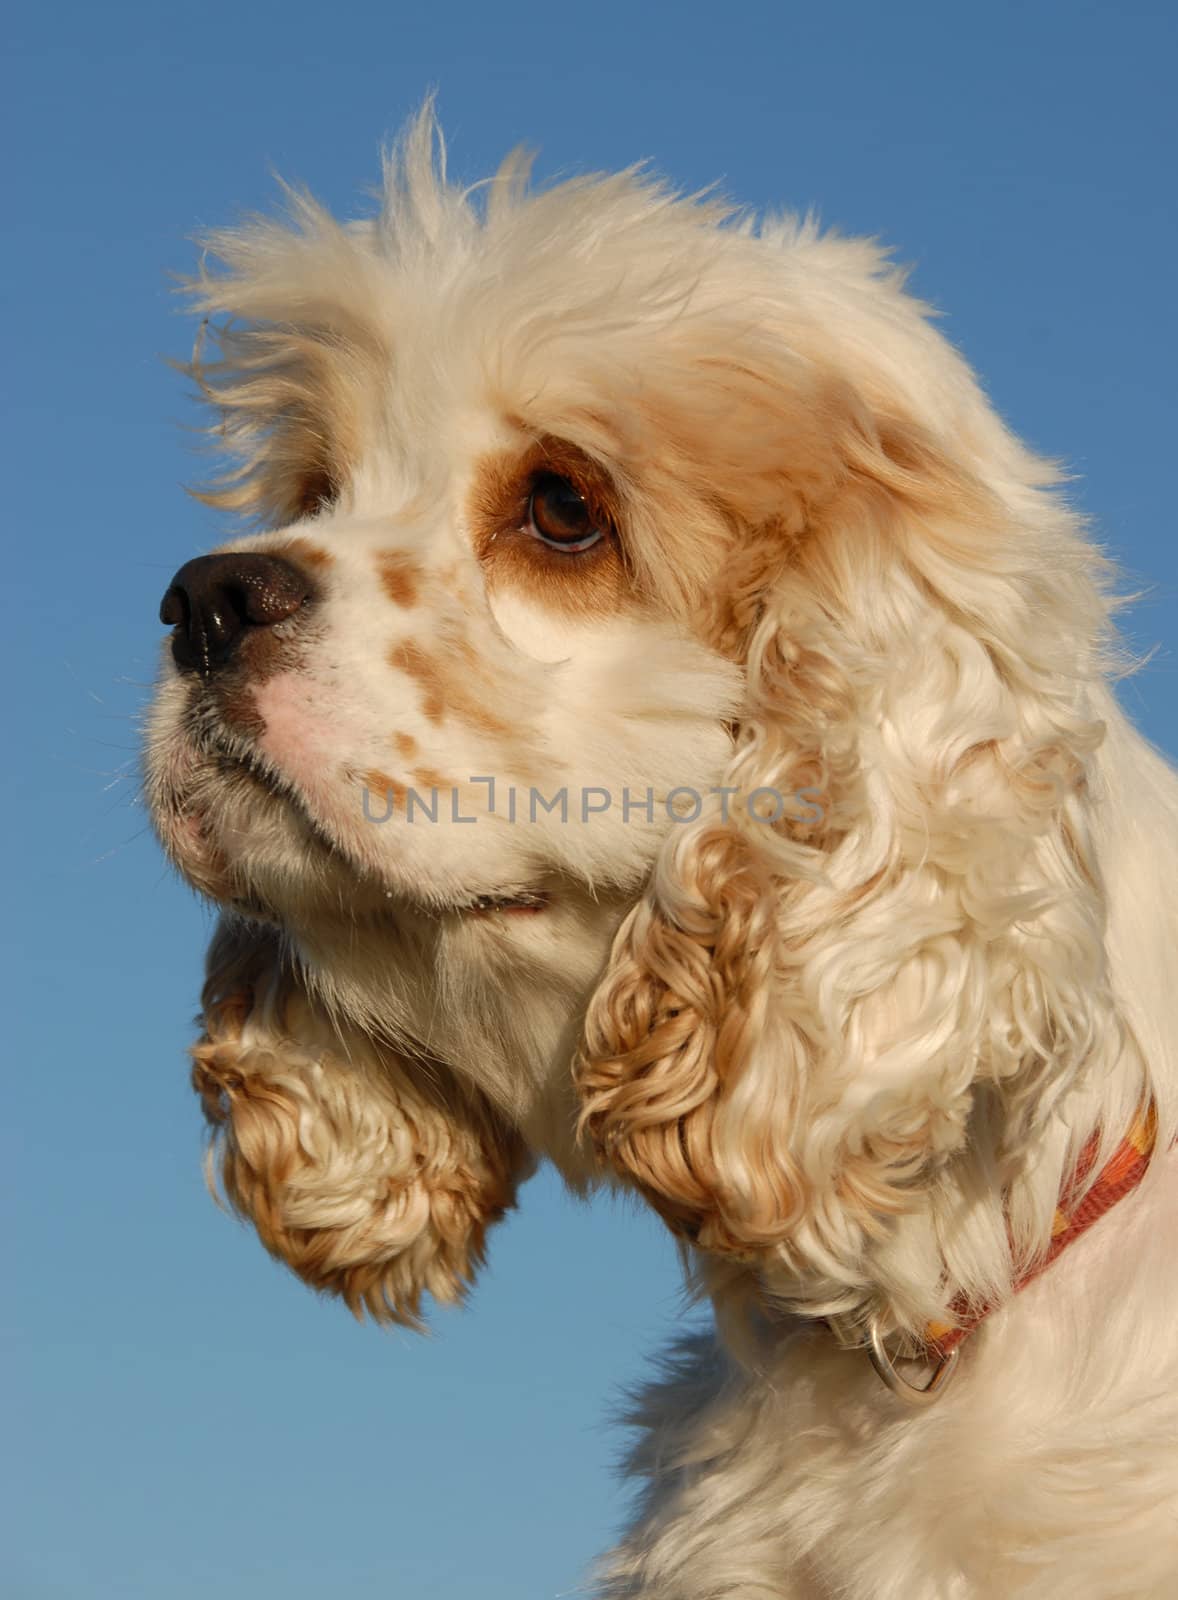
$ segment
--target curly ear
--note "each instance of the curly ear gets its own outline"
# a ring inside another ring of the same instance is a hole
[[[997,1158],[1018,1147],[1083,1069],[1116,1050],[1117,1030],[1105,985],[1102,890],[1088,840],[1086,770],[1103,731],[1087,707],[1106,620],[1099,561],[1048,489],[1051,472],[1008,437],[978,399],[973,460],[910,420],[846,409],[838,442],[843,472],[787,549],[742,564],[766,581],[731,598],[722,622],[747,662],[747,699],[722,805],[672,834],[644,897],[618,933],[611,965],[590,1007],[577,1075],[584,1126],[618,1174],[639,1188],[675,1229],[711,1252],[783,1264],[832,1285],[862,1284],[865,1248],[962,1144],[979,1092],[996,1103]],[[749,549],[775,531],[748,532]]]
[[[209,1177],[240,1215],[253,1223],[266,1248],[314,1287],[341,1296],[355,1315],[419,1326],[422,1291],[445,1303],[461,1299],[483,1257],[484,1231],[513,1204],[514,1189],[529,1165],[523,1144],[475,1090],[466,1091],[445,1069],[411,1061],[354,1033],[340,1033],[312,1003],[284,958],[277,936],[243,923],[225,921],[212,942],[203,998],[205,1033],[193,1050],[193,1082],[210,1125]]]

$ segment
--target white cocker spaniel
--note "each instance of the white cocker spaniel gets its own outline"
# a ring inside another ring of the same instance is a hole
[[[274,1255],[362,1315],[415,1324],[423,1297],[460,1298],[532,1162],[549,1159],[577,1190],[601,1179],[634,1188],[664,1217],[716,1307],[715,1337],[688,1343],[640,1404],[635,1469],[648,1479],[637,1523],[602,1566],[599,1593],[622,1600],[1173,1600],[1178,1588],[1178,972],[1178,782],[1117,708],[1109,568],[1057,491],[1058,472],[1015,440],[877,246],[679,196],[634,171],[531,191],[519,156],[475,190],[450,185],[428,108],[388,162],[379,216],[343,225],[297,192],[286,216],[215,234],[193,288],[206,333],[191,367],[228,466],[205,497],[254,527],[177,572],[160,613],[173,630],[150,726],[146,781],[158,835],[185,878],[220,905],[194,1065],[222,1186]]]

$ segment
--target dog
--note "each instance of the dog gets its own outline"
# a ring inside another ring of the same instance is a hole
[[[179,569],[160,608],[170,631],[147,737],[146,792],[162,846],[187,880],[219,906],[194,1060],[215,1178],[273,1255],[362,1316],[416,1326],[425,1300],[458,1301],[534,1162],[550,1160],[575,1191],[616,1182],[655,1207],[715,1310],[715,1333],[686,1340],[636,1406],[638,1518],[594,1579],[610,1600],[1136,1600],[1178,1594],[1178,1168],[1169,1154],[1178,1121],[1178,782],[1117,707],[1116,577],[1060,494],[1060,473],[1014,438],[881,248],[787,218],[759,222],[709,196],[681,197],[639,169],[534,188],[519,154],[483,186],[455,186],[428,106],[387,159],[379,214],[344,225],[296,190],[282,215],[211,235],[190,290],[204,327],[190,366],[225,464],[202,498],[244,520],[233,540]]]

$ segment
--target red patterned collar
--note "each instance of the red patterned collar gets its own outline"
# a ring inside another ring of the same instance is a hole
[[[1012,1292],[1018,1293],[1050,1267],[1061,1253],[1142,1182],[1156,1143],[1157,1120],[1154,1104],[1142,1111],[1092,1183],[1088,1182],[1100,1142],[1095,1134],[1088,1141],[1057,1205],[1049,1247],[1015,1283]],[[909,1383],[898,1371],[875,1326],[871,1329],[869,1354],[876,1371],[891,1390],[912,1404],[925,1405],[940,1396],[953,1370],[958,1349],[996,1306],[972,1302],[962,1296],[951,1305],[953,1321],[928,1323],[924,1331],[925,1358],[933,1367],[932,1376],[923,1388]]]

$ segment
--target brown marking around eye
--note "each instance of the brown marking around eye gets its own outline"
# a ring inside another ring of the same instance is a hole
[[[413,607],[417,602],[422,574],[421,568],[410,556],[396,552],[386,552],[377,557],[377,570],[383,590],[390,600],[400,607],[407,609]]]
[[[631,603],[635,595],[620,536],[624,511],[618,489],[604,467],[575,445],[553,436],[543,436],[521,451],[504,451],[483,458],[476,468],[469,510],[474,547],[492,588],[499,585],[523,593],[548,608],[578,617],[611,617]],[[569,479],[583,496],[595,519],[607,534],[596,546],[575,555],[551,549],[525,530],[529,497],[537,475],[548,473]]]

